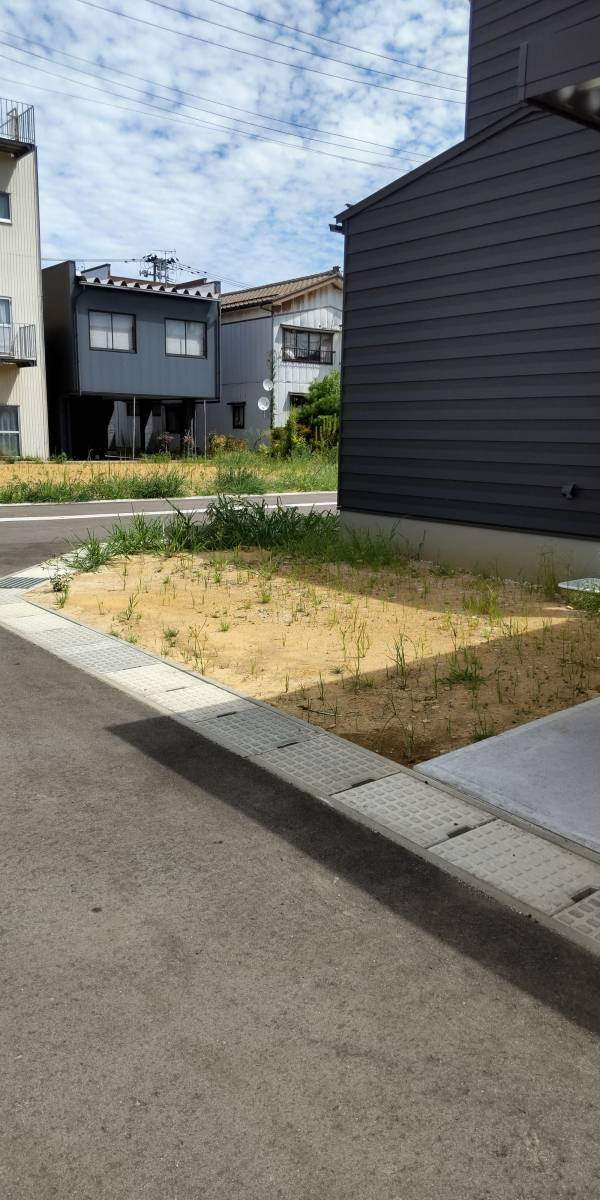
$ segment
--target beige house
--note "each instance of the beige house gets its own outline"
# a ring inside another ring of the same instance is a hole
[[[33,107],[0,98],[0,455],[48,456],[48,424],[45,377],[37,167]]]

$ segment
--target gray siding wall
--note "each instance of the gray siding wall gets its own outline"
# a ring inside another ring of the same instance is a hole
[[[76,300],[75,318],[79,371],[79,387],[82,392],[106,395],[136,395],[140,396],[218,398],[218,347],[219,329],[218,304],[209,300],[176,298],[117,289],[108,293],[103,288],[83,288]],[[89,343],[89,310],[130,313],[136,316],[136,353],[91,350]],[[203,359],[167,356],[165,352],[165,318],[207,321],[207,357]]]
[[[44,329],[48,392],[49,400],[58,395],[77,391],[79,387],[74,336],[73,292],[74,284],[74,268],[72,262],[64,262],[42,270]]]
[[[343,405],[340,502],[343,509],[583,536],[600,536],[600,229],[597,218],[600,195],[600,134],[553,115],[524,109],[521,119],[349,218],[347,227],[343,337]],[[578,490],[574,500],[561,496],[562,487],[573,482]],[[488,15],[501,6],[491,2]]]
[[[520,45],[528,39],[556,33],[598,16],[598,0],[496,0],[471,0],[471,21],[469,51],[469,79],[465,136],[471,136],[506,113],[518,103],[517,91]]]
[[[222,407],[220,432],[236,437],[243,437],[250,443],[257,441],[270,426],[270,412],[262,413],[257,406],[258,397],[263,393],[262,382],[267,377],[271,378],[273,347],[273,325],[272,316],[224,322],[222,326]],[[244,432],[232,429],[231,403],[246,403],[246,427]]]

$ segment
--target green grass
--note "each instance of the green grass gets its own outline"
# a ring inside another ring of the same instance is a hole
[[[259,549],[272,551],[283,556],[315,562],[344,562],[375,569],[392,564],[404,564],[408,559],[390,537],[350,534],[341,529],[337,514],[329,512],[303,511],[278,505],[269,509],[264,501],[241,500],[220,496],[209,505],[204,523],[195,523],[193,514],[183,514],[174,507],[174,516],[166,520],[137,514],[127,526],[117,524],[102,543],[95,536],[87,535],[76,550],[76,566],[83,571],[93,570],[116,557],[146,553],[170,555],[182,552],[199,552],[213,550]]]
[[[472,592],[463,596],[463,605],[464,611],[470,615],[477,616],[488,617],[490,621],[498,621],[502,615],[499,603],[498,594],[493,588],[487,586],[482,588],[478,588]]]
[[[118,474],[98,474],[93,477],[76,479],[65,476],[61,480],[53,481],[47,480],[27,481],[14,478],[7,484],[0,486],[0,503],[77,502],[100,500],[177,497],[185,495],[187,490],[187,478],[181,470],[172,466],[165,469],[138,475],[134,472]]]
[[[51,480],[24,480],[16,474],[7,482],[0,485],[0,503],[83,502],[91,500],[105,500],[178,497],[197,494],[199,487],[202,493],[248,495],[269,492],[337,490],[337,455],[335,450],[294,452],[289,458],[275,458],[263,451],[221,451],[209,459],[191,458],[175,461],[165,456],[152,456],[139,462],[151,462],[156,468],[143,474],[133,467],[120,473],[112,472],[108,468],[87,479],[84,469],[78,477],[64,471],[62,478]],[[209,475],[203,480],[199,469],[216,469],[216,476]]]

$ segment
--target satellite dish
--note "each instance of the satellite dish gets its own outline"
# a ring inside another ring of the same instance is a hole
[[[270,407],[270,400],[268,396],[261,396],[258,400],[258,406],[259,410],[263,411],[267,411]]]
[[[269,393],[273,391],[274,386],[272,380],[266,377],[262,382],[262,386],[265,391]]]

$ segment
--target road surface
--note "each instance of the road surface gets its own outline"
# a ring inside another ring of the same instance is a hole
[[[445,875],[119,691],[1,630],[2,726],[0,737],[0,1045],[0,1197],[16,1200],[585,1200],[600,1194],[600,963]],[[32,525],[0,525],[0,542],[10,533],[15,567],[31,566],[40,555],[17,541]],[[36,535],[46,547],[47,522]]]

